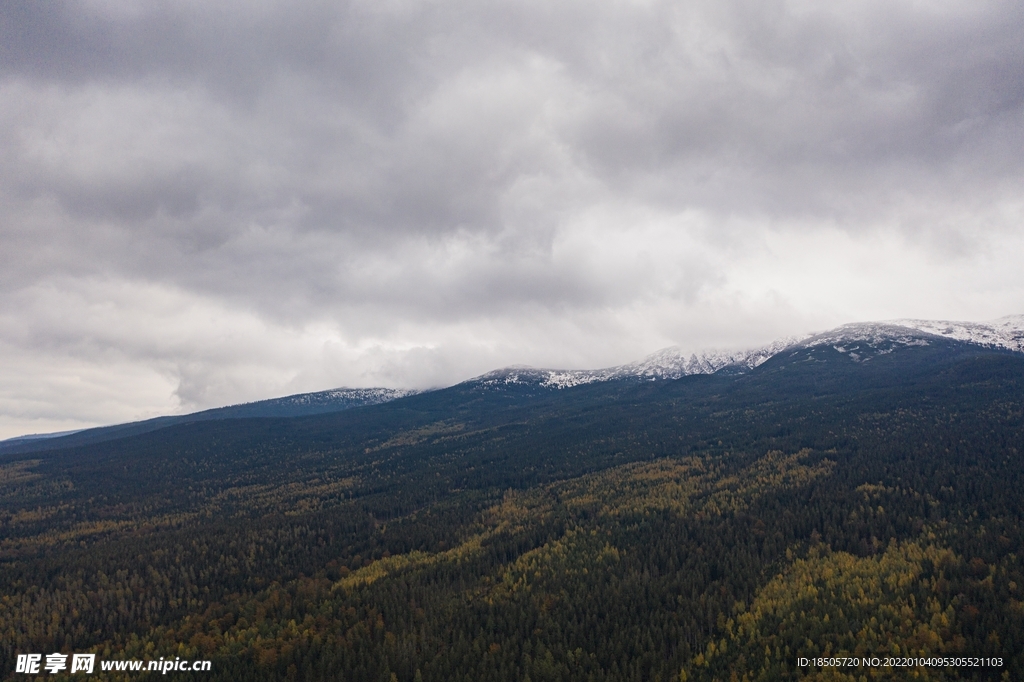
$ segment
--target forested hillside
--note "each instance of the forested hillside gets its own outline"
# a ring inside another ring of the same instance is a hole
[[[671,381],[614,381],[554,391],[534,384],[473,383],[325,416],[193,422],[105,443],[4,457],[0,463],[0,673],[12,678],[17,652],[92,652],[123,658],[211,658],[214,670],[194,679],[405,681],[547,680],[1024,679],[1024,355],[949,341],[906,347],[860,362],[827,345],[777,356],[749,373],[690,376]],[[999,657],[1004,666],[834,670],[798,668],[797,658],[838,655]]]

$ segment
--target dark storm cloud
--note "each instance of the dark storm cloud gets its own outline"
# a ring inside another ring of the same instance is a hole
[[[665,51],[679,60],[653,65],[650,78],[639,77],[619,88],[628,117],[615,110],[589,134],[583,145],[608,176],[625,179],[655,175],[652,187],[683,200],[727,210],[759,209],[782,215],[810,210],[869,220],[876,204],[892,200],[892,193],[930,191],[939,195],[967,184],[969,192],[990,181],[1019,176],[1024,75],[1024,47],[1017,38],[1022,9],[1007,6],[943,13],[939,7],[914,12],[897,5],[810,10],[803,16],[788,15],[777,2],[731,8],[722,44],[703,54],[701,65],[684,58],[693,54],[673,42]]]
[[[86,367],[116,356],[126,377],[145,367],[178,386],[178,396],[197,404],[331,368],[339,381],[445,382],[500,361],[602,362],[652,342],[761,339],[734,331],[745,325],[776,333],[763,306],[799,323],[862,311],[853,293],[817,302],[819,286],[789,278],[830,258],[853,272],[895,267],[856,259],[885,247],[918,281],[937,282],[974,257],[967,292],[1003,291],[1014,302],[1020,287],[982,258],[1003,257],[1019,243],[1024,173],[1024,8],[1019,3],[585,2],[376,2],[8,2],[0,6],[0,317],[9,354],[45,364],[62,353]],[[240,329],[269,339],[233,354],[227,338]],[[238,378],[255,367],[276,367],[262,385]],[[906,301],[938,307],[942,294],[913,294]],[[894,297],[879,292],[872,311]],[[725,329],[717,338],[691,331]],[[329,355],[309,361],[313,346]]]
[[[321,3],[297,7],[291,4],[239,3],[49,3],[15,2],[4,5],[2,61],[6,73],[75,85],[90,81],[110,82],[162,78],[177,82],[196,80],[222,95],[252,96],[267,81],[283,71],[325,71],[333,74],[332,83],[351,95],[352,103],[363,103],[377,89],[374,84],[399,75],[401,33],[390,35],[391,41],[381,42],[371,21],[353,27],[346,18],[344,6]]]
[[[409,3],[219,4],[215,3],[79,4],[8,3],[4,12],[1,61],[6,76],[73,87],[89,83],[196,88],[240,117],[270,116],[231,152],[285,171],[276,188],[305,204],[309,226],[343,231],[497,229],[499,195],[520,177],[549,168],[545,150],[516,150],[505,158],[501,128],[434,130],[418,138],[410,118],[468,71],[523,72],[530,56],[548,61],[583,109],[551,128],[552,143],[566,146],[572,162],[608,186],[673,206],[707,205],[719,210],[763,210],[777,215],[812,210],[859,216],[896,189],[946,191],[953,185],[1019,174],[1024,51],[1019,35],[1023,9],[1016,3],[923,6],[861,4],[823,8],[780,3],[647,4]],[[134,187],[69,187],[57,191],[72,212],[119,212],[129,221],[160,210],[178,216],[210,203],[237,206],[248,216],[256,189],[224,181],[225,168],[183,164]],[[349,170],[334,186],[303,190],[311,174],[336,171]],[[525,118],[541,115],[531,102],[510,116],[514,135]],[[500,124],[501,111],[483,109],[479,121]]]

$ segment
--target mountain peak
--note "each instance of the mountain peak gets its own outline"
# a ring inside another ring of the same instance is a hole
[[[799,343],[803,347],[831,345],[841,352],[856,351],[872,354],[889,352],[898,346],[913,346],[928,345],[930,339],[947,339],[992,348],[998,348],[1024,353],[1024,315],[1011,315],[989,322],[967,322],[900,319],[881,322],[867,322],[847,324],[835,329],[813,335]],[[856,358],[858,353],[851,353]]]

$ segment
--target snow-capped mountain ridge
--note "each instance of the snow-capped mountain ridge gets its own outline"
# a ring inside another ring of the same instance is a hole
[[[726,371],[739,374],[753,370],[781,353],[823,355],[818,350],[829,345],[849,360],[859,363],[890,353],[901,347],[928,346],[943,339],[1024,354],[1024,315],[1012,315],[985,323],[902,319],[880,322],[855,323],[798,338],[780,339],[761,347],[745,350],[687,352],[679,347],[664,348],[633,363],[597,370],[557,370],[512,366],[490,372],[464,383],[497,388],[519,384],[553,390],[612,380],[655,381]],[[61,447],[103,442],[110,439],[145,433],[176,424],[219,419],[307,416],[384,403],[415,394],[421,391],[383,388],[354,389],[338,388],[210,409],[191,414],[159,417],[142,421],[70,432],[31,435],[0,441],[0,453],[27,452],[53,447],[47,442],[62,442]]]
[[[648,380],[676,379],[697,374],[712,374],[729,366],[743,372],[755,368],[780,351],[798,342],[796,338],[785,338],[759,348],[739,351],[712,350],[695,353],[687,353],[678,347],[669,347],[656,352],[638,361],[624,365],[596,370],[562,370],[540,369],[523,366],[514,366],[492,371],[470,381],[490,386],[530,383],[547,388],[565,388],[597,382],[621,379]]]
[[[282,398],[276,399],[278,404],[299,405],[312,405],[327,404],[345,401],[353,401],[363,405],[369,405],[382,403],[415,394],[417,391],[401,389],[375,388],[356,389],[350,388],[337,388],[323,391],[293,395]],[[243,403],[242,405],[257,404],[253,403]],[[267,401],[255,401],[261,403]]]
[[[900,347],[929,345],[930,340],[947,339],[984,347],[1024,352],[1024,314],[1004,317],[989,323],[961,322],[906,319],[878,322],[848,324],[829,331],[813,335],[796,345],[802,348],[811,348],[827,345],[857,361],[869,360],[872,356],[886,354]]]
[[[891,324],[907,327],[947,338],[990,347],[1002,348],[1024,353],[1024,315],[1010,315],[985,323],[940,321],[918,320],[909,319],[892,321]]]
[[[881,322],[852,323],[824,332],[798,337],[783,338],[761,347],[738,351],[709,350],[698,353],[688,353],[678,346],[662,349],[636,362],[610,368],[591,370],[556,370],[517,366],[492,371],[470,381],[490,386],[517,384],[535,384],[545,388],[559,389],[598,382],[621,379],[648,380],[676,379],[697,374],[712,374],[727,368],[737,372],[750,371],[785,350],[793,348],[810,348],[829,345],[858,362],[892,352],[895,348],[928,345],[930,339],[943,338],[993,348],[1024,352],[1024,315],[1012,315],[986,323],[939,321],[904,319]]]

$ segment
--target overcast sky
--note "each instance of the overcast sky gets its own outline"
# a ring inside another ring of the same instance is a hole
[[[8,0],[0,12],[0,437],[105,424],[335,386],[445,386],[506,364],[583,369],[626,363],[670,344],[689,349],[742,347],[848,322],[906,317],[982,320],[1024,312],[1024,8],[1021,2],[851,2],[594,0],[245,2],[130,0],[47,2]]]

